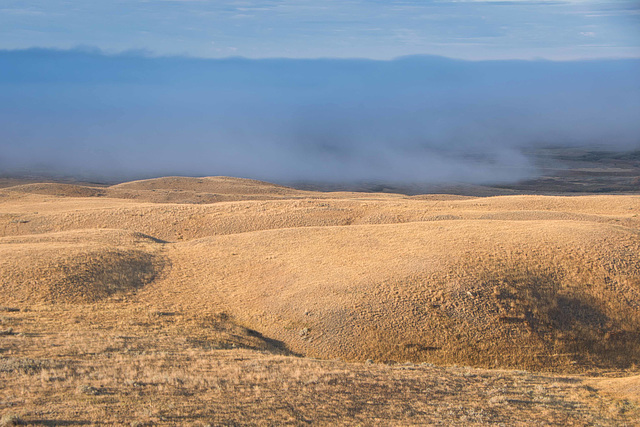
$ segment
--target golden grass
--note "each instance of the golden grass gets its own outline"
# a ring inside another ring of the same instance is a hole
[[[116,230],[101,230],[99,231],[77,231],[39,235],[0,238],[0,270],[3,274],[0,290],[4,296],[5,303],[67,302],[94,301],[115,293],[140,288],[153,280],[162,268],[163,258],[157,255],[160,250],[156,241],[144,235]]]
[[[298,425],[305,424],[328,425],[417,425],[430,424],[483,425],[489,423],[567,425],[622,425],[638,419],[640,407],[625,397],[611,395],[591,378],[457,367],[440,367],[428,364],[359,364],[288,356],[282,345],[239,326],[229,316],[213,312],[201,313],[167,312],[127,302],[125,295],[122,300],[88,304],[31,306],[18,312],[5,313],[2,321],[13,326],[16,333],[3,339],[0,367],[0,412],[7,417],[14,416],[28,425]]]
[[[56,423],[223,424],[481,424],[486,422],[614,425],[639,419],[634,389],[640,364],[640,196],[543,197],[539,196],[466,197],[304,192],[256,181],[216,178],[167,178],[100,187],[34,183],[0,189],[0,332],[0,414],[38,424]],[[549,374],[458,368],[452,365],[553,372]],[[603,375],[625,375],[626,379],[593,379]]]
[[[359,360],[461,363],[478,366],[577,371],[599,367],[628,367],[637,362],[638,330],[639,273],[637,268],[638,240],[634,233],[610,225],[552,221],[523,222],[491,221],[444,221],[372,226],[323,227],[271,230],[201,239],[173,245],[165,252],[173,267],[139,294],[140,300],[153,304],[161,302],[178,307],[220,306],[248,326],[287,343],[296,352],[315,357]],[[592,341],[607,343],[599,348]]]

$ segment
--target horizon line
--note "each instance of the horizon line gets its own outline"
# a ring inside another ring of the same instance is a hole
[[[106,50],[96,46],[79,45],[69,48],[37,46],[22,48],[0,48],[0,53],[42,52],[55,53],[70,53],[91,55],[114,58],[166,59],[174,59],[216,61],[232,60],[263,61],[275,60],[286,61],[340,61],[387,62],[425,58],[435,58],[463,62],[584,62],[607,61],[640,60],[640,53],[636,56],[609,56],[560,59],[536,56],[537,57],[525,58],[516,57],[510,58],[495,58],[473,59],[443,55],[439,54],[421,53],[402,55],[386,59],[366,57],[347,56],[289,57],[284,56],[262,57],[251,57],[239,55],[233,55],[221,57],[194,56],[186,53],[162,54],[143,48],[135,48],[116,51]]]

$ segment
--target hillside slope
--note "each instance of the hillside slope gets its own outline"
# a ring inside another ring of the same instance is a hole
[[[175,245],[167,253],[173,267],[163,279],[148,286],[140,296],[147,303],[194,309],[210,306],[222,307],[248,326],[284,342],[295,352],[315,357],[353,360],[404,361],[465,364],[478,366],[573,370],[597,366],[626,367],[639,362],[640,346],[640,245],[637,232],[616,226],[568,221],[436,221],[401,224],[302,228],[264,231],[206,238]]]
[[[640,362],[640,272],[640,196],[585,196],[577,197],[507,196],[480,198],[437,196],[410,197],[388,194],[302,192],[261,182],[222,177],[202,178],[169,178],[124,183],[95,193],[70,186],[32,184],[0,189],[0,267],[2,291],[8,303],[87,303],[123,293],[132,302],[181,311],[214,310],[227,312],[244,326],[282,342],[296,353],[315,357],[386,361],[422,361],[480,366],[577,371],[594,368],[626,368]],[[145,194],[136,199],[135,192],[165,191],[171,198],[188,190],[196,195],[213,190],[242,200],[213,203],[149,203]],[[131,198],[111,197],[114,191],[128,191]],[[256,195],[273,195],[278,200],[251,200]]]

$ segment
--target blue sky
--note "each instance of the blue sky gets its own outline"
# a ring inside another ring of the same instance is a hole
[[[184,55],[208,58],[239,56],[251,58],[279,57],[296,58],[315,58],[319,57],[388,59],[404,55],[429,54],[468,59],[576,59],[626,57],[640,57],[640,0],[552,0],[548,1],[526,0],[407,0],[403,1],[379,0],[103,0],[96,1],[62,0],[0,0],[0,49],[21,49],[33,47],[68,48],[91,45],[110,53],[138,49],[160,55]]]

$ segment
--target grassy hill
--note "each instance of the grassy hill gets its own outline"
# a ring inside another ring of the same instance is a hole
[[[520,422],[616,424],[636,419],[640,359],[640,195],[463,197],[444,195],[406,196],[398,194],[300,191],[263,182],[223,177],[197,178],[171,177],[105,186],[24,182],[0,189],[0,356],[0,397],[2,414],[16,413],[25,420],[61,420],[83,407],[91,423],[103,418],[116,425],[132,418],[142,423],[165,424],[211,420],[218,423],[252,422],[247,407],[264,414],[266,423],[356,423],[377,418],[390,424]],[[25,390],[20,401],[11,396],[16,384]],[[309,407],[305,397],[316,396],[323,405]],[[52,410],[49,415],[37,415],[43,401]],[[461,393],[461,410],[450,400]],[[423,402],[423,392],[435,403]],[[291,398],[290,407],[279,403]]]

